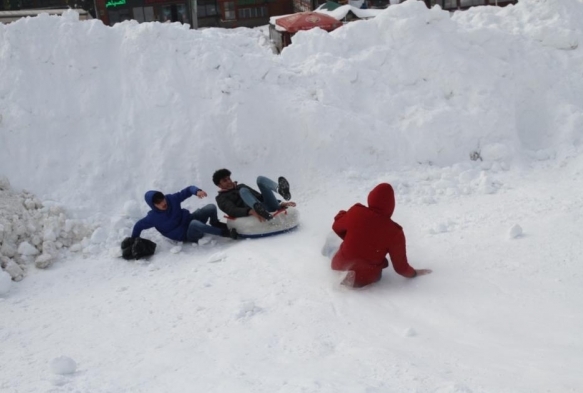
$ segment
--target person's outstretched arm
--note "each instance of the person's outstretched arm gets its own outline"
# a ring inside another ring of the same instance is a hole
[[[136,222],[136,223],[133,228],[131,236],[132,238],[136,238],[140,237],[142,231],[148,229],[152,228],[154,226],[147,217],[145,217]]]
[[[416,270],[411,267],[408,262],[406,252],[406,242],[404,234],[402,229],[393,235],[390,243],[388,251],[394,269],[396,273],[405,277],[411,278],[416,276],[417,274]]]
[[[197,195],[198,196],[199,191],[205,194],[206,197],[206,193],[205,193],[197,187],[193,185],[186,188],[177,193],[173,194],[170,195],[178,198],[180,202],[182,202],[193,195]]]

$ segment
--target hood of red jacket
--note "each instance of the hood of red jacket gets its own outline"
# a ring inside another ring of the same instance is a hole
[[[384,215],[392,216],[395,208],[395,202],[394,191],[391,185],[387,183],[381,183],[374,188],[369,194],[368,199],[368,204],[370,209]]]

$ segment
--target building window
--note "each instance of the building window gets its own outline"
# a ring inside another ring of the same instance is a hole
[[[259,18],[267,16],[267,8],[265,7],[256,7],[252,8],[239,8],[238,11],[238,15],[240,19],[257,18]]]
[[[140,23],[145,22],[145,19],[143,7],[135,7],[132,9],[133,19]]]
[[[488,0],[461,0],[461,7],[468,7],[473,6],[486,5],[487,1]]]
[[[131,20],[130,10],[128,9],[117,9],[119,10],[112,11],[108,11],[108,14],[111,27],[112,26],[116,23],[122,22],[127,20]]]
[[[187,9],[185,4],[177,4],[176,7],[177,17],[177,21],[181,23],[189,23],[189,18],[187,14]]]
[[[224,5],[224,16],[226,20],[232,20],[236,19],[235,14],[235,3],[233,2],[225,2]]]
[[[451,9],[456,8],[458,7],[457,0],[445,0],[444,3],[443,8],[446,9]]]
[[[211,17],[217,15],[218,13],[217,5],[215,0],[198,0],[197,3],[197,9],[198,17]]]
[[[206,6],[202,5],[201,6],[199,2],[197,5],[197,16],[200,18],[206,17],[207,15],[206,10]]]
[[[218,10],[215,2],[213,0],[212,4],[207,4],[206,7],[206,12],[208,16],[214,16],[218,14]]]

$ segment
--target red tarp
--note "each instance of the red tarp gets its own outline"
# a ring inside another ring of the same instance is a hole
[[[327,31],[331,31],[343,25],[342,22],[339,21],[330,16],[315,12],[303,12],[276,19],[275,23],[283,28],[290,33],[295,33],[300,30],[308,30],[317,27]]]

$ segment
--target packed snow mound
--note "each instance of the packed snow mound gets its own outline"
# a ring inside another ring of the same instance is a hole
[[[443,166],[469,161],[469,156],[508,165],[525,160],[562,159],[579,153],[583,131],[583,78],[578,77],[583,66],[580,48],[575,49],[583,24],[583,2],[576,0],[523,1],[513,8],[479,7],[453,16],[437,7],[428,10],[422,1],[410,1],[390,7],[374,19],[351,23],[329,34],[318,29],[294,35],[294,43],[278,56],[273,54],[261,29],[215,29],[191,30],[180,24],[124,22],[108,28],[99,21],[79,21],[69,16],[28,18],[0,28],[0,73],[5,81],[0,87],[0,136],[0,166],[16,187],[29,189],[43,199],[57,200],[80,211],[117,213],[122,206],[115,200],[141,200],[145,189],[176,190],[193,183],[211,193],[215,188],[210,178],[215,169],[229,167],[238,179],[286,174],[301,190],[343,171],[374,173],[421,163]],[[99,198],[106,178],[110,198]],[[266,162],[276,169],[275,173],[265,171]],[[500,20],[504,28],[493,28]]]
[[[485,28],[489,30],[502,30],[505,34],[516,35],[533,40],[535,44],[541,44],[552,48],[568,50],[573,50],[578,48],[583,38],[583,27],[581,23],[583,16],[583,8],[580,0],[521,0],[517,5],[500,8],[495,7],[477,8],[472,8],[465,12],[456,12],[452,19],[470,29],[474,28],[478,29]],[[537,15],[535,23],[532,15]]]
[[[37,197],[26,191],[16,192],[11,189],[8,180],[4,177],[0,177],[0,266],[16,281],[20,281],[24,276],[29,265],[33,264],[38,268],[47,268],[62,255],[65,249],[80,251],[84,249],[83,242],[87,243],[86,237],[91,235],[90,227],[82,221],[67,218],[64,209],[54,204],[47,203],[43,204]]]

